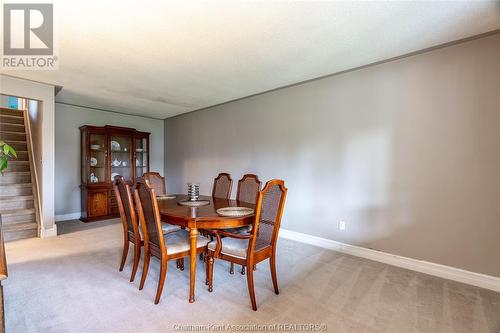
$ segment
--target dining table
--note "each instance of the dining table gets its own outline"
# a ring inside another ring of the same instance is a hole
[[[181,194],[170,194],[163,198],[158,198],[158,205],[161,221],[180,226],[189,230],[190,246],[190,280],[189,303],[195,302],[195,290],[196,268],[197,256],[196,254],[199,229],[209,230],[214,229],[224,229],[241,227],[253,224],[254,214],[236,217],[223,216],[217,213],[217,209],[228,207],[246,207],[255,210],[255,205],[250,203],[228,199],[205,196],[200,196],[196,201],[207,201],[206,205],[196,206],[185,206],[180,203],[188,200],[188,196]]]

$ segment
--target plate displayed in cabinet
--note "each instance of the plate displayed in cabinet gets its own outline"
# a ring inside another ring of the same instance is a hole
[[[97,159],[93,157],[91,157],[90,160],[90,165],[93,166],[97,166]]]
[[[120,144],[116,141],[112,140],[114,141],[111,141],[111,150],[114,151],[120,151],[121,149],[121,148]]]

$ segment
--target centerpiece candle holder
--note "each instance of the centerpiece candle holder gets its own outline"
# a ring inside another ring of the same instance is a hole
[[[188,183],[188,200],[191,201],[197,201],[199,198],[199,184],[197,183]]]

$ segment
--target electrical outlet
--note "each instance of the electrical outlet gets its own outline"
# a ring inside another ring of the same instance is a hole
[[[346,230],[346,222],[344,221],[340,221],[339,224],[339,230],[343,230],[342,231]]]

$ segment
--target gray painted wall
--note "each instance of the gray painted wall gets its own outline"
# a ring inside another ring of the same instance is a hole
[[[219,171],[228,171],[236,181],[246,172],[257,173],[264,182],[272,178],[284,178],[289,189],[282,228],[409,257],[457,267],[500,277],[500,241],[500,107],[500,34],[480,39],[383,64],[248,98],[212,108],[167,119],[165,123],[165,168],[170,192],[185,192],[185,182],[201,181],[201,192],[210,193],[212,181]],[[346,221],[347,229],[341,232],[337,226],[340,220]]]
[[[111,125],[135,128],[140,131],[151,132],[151,170],[163,172],[164,166],[163,156],[164,150],[164,121],[148,118],[95,110],[56,103],[56,135],[56,160],[55,207],[56,215],[79,213],[81,209],[80,194],[81,171],[80,132],[78,128],[83,125],[93,125],[98,126]]]

